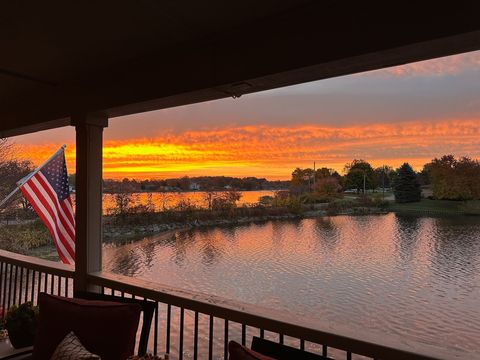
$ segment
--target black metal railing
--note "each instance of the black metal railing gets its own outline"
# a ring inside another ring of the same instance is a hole
[[[73,282],[74,268],[66,265],[12,253],[6,251],[0,250],[0,307],[5,310],[9,309],[13,304],[18,305],[25,302],[30,301],[37,305],[38,295],[41,291],[50,294],[64,296],[70,296],[73,292]]]
[[[367,341],[318,329],[318,325],[277,311],[214,296],[177,289],[150,282],[109,273],[99,272],[89,276],[89,283],[101,286],[101,291],[106,294],[120,296],[136,297],[156,302],[157,306],[152,333],[152,350],[156,353],[169,353],[172,359],[228,359],[228,341],[234,340],[248,347],[254,335],[322,355],[326,358],[345,359],[434,359],[438,357],[412,352],[415,348],[405,350],[400,346],[382,345],[374,341]]]
[[[134,297],[156,302],[156,309],[149,342],[149,350],[156,354],[169,353],[171,359],[228,359],[228,341],[234,340],[248,347],[253,336],[257,336],[319,354],[329,358],[342,359],[405,359],[422,360],[438,358],[452,358],[449,354],[422,355],[420,350],[413,345],[400,342],[386,344],[383,338],[365,339],[365,334],[361,334],[362,340],[347,331],[348,335],[321,330],[318,323],[312,323],[305,319],[299,319],[277,311],[214,296],[169,287],[146,281],[109,273],[100,272],[88,275],[89,285],[105,294],[123,297]],[[11,305],[31,301],[36,303],[40,292],[70,297],[73,295],[74,269],[67,265],[16,254],[0,250],[0,306],[7,310]]]

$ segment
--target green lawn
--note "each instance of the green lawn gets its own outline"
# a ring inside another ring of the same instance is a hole
[[[471,201],[465,202],[459,201],[437,200],[422,199],[420,202],[400,204],[393,202],[390,204],[389,209],[396,212],[416,212],[458,215],[467,214],[476,215],[480,215],[480,201]]]

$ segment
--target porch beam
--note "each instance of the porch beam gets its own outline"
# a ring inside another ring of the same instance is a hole
[[[102,162],[103,128],[108,126],[108,117],[104,114],[81,114],[72,116],[72,123],[75,127],[76,133],[76,251],[74,286],[75,291],[85,291],[90,290],[87,280],[87,274],[102,270]]]
[[[6,32],[6,44],[12,44],[12,50],[4,53],[18,54],[18,59],[7,56],[0,63],[0,90],[5,89],[0,106],[0,133],[8,134],[10,130],[66,117],[73,112],[105,112],[112,117],[234,96],[290,85],[471,51],[480,50],[480,24],[478,17],[480,1],[458,2],[449,6],[397,6],[394,11],[373,2],[329,2],[308,0],[286,1],[282,7],[271,1],[262,2],[262,16],[255,15],[258,9],[254,0],[243,0],[241,8],[253,10],[248,16],[243,11],[232,17],[230,6],[204,5],[199,7],[213,21],[205,27],[198,22],[202,15],[183,17],[184,8],[198,8],[195,2],[137,2],[133,5],[120,6],[119,2],[82,8],[85,12],[68,12],[70,24],[78,24],[83,31],[77,33],[78,26],[71,25],[60,37],[54,26],[40,37],[17,36],[11,39]],[[107,31],[121,18],[128,19],[131,27],[120,31]],[[25,59],[34,58],[43,43],[43,48],[55,50],[48,56],[41,56],[31,64]],[[47,17],[58,10],[58,3],[54,11],[42,3],[38,11]],[[84,15],[95,12],[96,22],[84,27]],[[158,26],[158,17],[166,15],[168,19],[163,26]],[[112,9],[119,10],[119,17],[109,16]],[[178,25],[170,26],[175,16],[179,16]],[[85,57],[68,55],[90,53]],[[33,22],[31,33],[38,31]],[[237,20],[230,25],[229,18]]]

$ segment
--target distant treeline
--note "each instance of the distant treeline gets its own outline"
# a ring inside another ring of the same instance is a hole
[[[184,176],[186,177],[154,180],[139,180],[126,178],[122,180],[104,180],[104,192],[108,193],[125,192],[135,192],[170,191],[218,191],[232,189],[241,191],[260,190],[275,190],[288,189],[290,181],[270,181],[264,178],[249,177],[241,178],[222,176],[212,176],[192,177]]]
[[[314,170],[310,168],[296,168],[292,173],[290,191],[297,194],[313,193],[322,198],[330,198],[345,191],[353,191],[357,193],[363,193],[367,191],[375,191],[382,188],[391,188],[395,191],[401,185],[415,193],[420,186],[431,188],[432,198],[442,200],[480,200],[480,164],[478,160],[467,157],[456,158],[452,155],[445,155],[439,158],[435,158],[424,166],[420,172],[415,172],[407,162],[397,169],[387,165],[375,168],[366,160],[356,159],[344,166],[344,176],[333,169],[324,167]]]

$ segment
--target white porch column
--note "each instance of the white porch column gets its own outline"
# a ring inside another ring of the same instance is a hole
[[[99,271],[102,269],[102,164],[103,128],[108,126],[108,117],[103,114],[83,114],[72,117],[72,123],[76,130],[76,254],[74,288],[77,292],[89,290],[87,279],[88,273]]]

